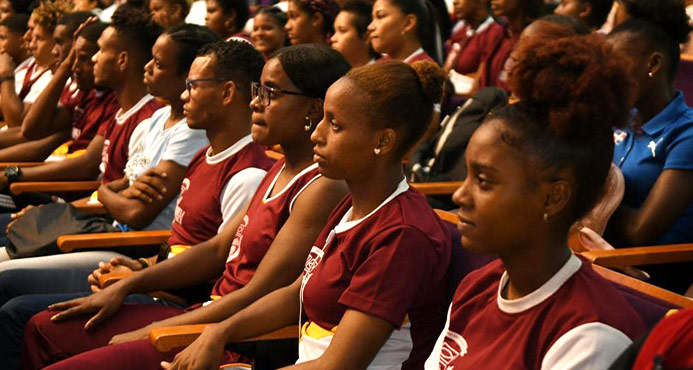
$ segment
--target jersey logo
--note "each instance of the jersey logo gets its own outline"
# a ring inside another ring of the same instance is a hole
[[[663,138],[661,138],[655,142],[654,140],[651,140],[648,145],[648,147],[651,151],[653,159],[654,158],[656,157],[656,149],[657,145],[661,142]]]
[[[248,225],[249,219],[248,215],[246,214],[243,219],[237,230],[237,232],[231,246],[227,260],[227,263],[238,257],[240,253],[240,247],[242,242],[243,236],[243,232],[246,226]]]
[[[613,133],[613,137],[615,145],[619,145],[626,138],[628,134],[625,132],[621,130],[617,130]]]
[[[446,334],[440,354],[439,365],[438,370],[453,370],[455,367],[451,363],[459,357],[464,356],[467,352],[467,341],[459,334],[458,334],[449,330]]]
[[[300,292],[300,300],[303,301],[303,292],[306,285],[312,276],[314,270],[321,262],[324,256],[325,252],[325,248],[331,243],[334,238],[335,232],[333,229],[328,235],[324,245],[322,248],[315,246],[312,247],[310,252],[305,263]]]
[[[176,205],[174,213],[174,221],[177,223],[182,225],[183,219],[185,214],[185,210],[180,207],[180,204],[186,191],[188,190],[190,185],[190,181],[188,178],[184,178],[183,183],[182,181],[180,193],[176,202]]]

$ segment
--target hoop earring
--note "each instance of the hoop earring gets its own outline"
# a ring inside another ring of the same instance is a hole
[[[306,122],[304,125],[304,131],[309,132],[310,132],[313,126],[313,122],[311,120],[307,115],[305,118]]]
[[[546,213],[544,213],[543,216],[543,221],[548,224],[549,222],[549,215]]]

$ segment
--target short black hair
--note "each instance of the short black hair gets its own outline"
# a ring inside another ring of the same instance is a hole
[[[674,0],[662,0],[655,2],[657,6],[655,10],[648,5],[637,2],[631,2],[631,8],[627,10],[632,17],[613,29],[610,35],[615,35],[621,33],[629,33],[644,41],[649,49],[663,54],[667,62],[669,80],[674,81],[680,59],[680,44],[686,43],[692,29],[682,1]],[[640,13],[644,8],[655,11],[648,14]],[[631,9],[635,12],[630,14]]]
[[[96,22],[85,27],[82,31],[79,36],[84,38],[88,41],[92,43],[96,44],[99,38],[103,32],[108,26],[108,24],[101,22]]]
[[[28,30],[28,25],[29,15],[25,14],[13,14],[0,22],[0,26],[7,27],[12,33],[23,35]]]
[[[156,40],[163,31],[162,27],[151,20],[151,16],[141,9],[130,6],[126,4],[120,6],[114,13],[112,17],[110,26],[114,28],[119,36],[125,39],[125,44],[131,46],[137,54],[143,56],[141,61],[143,65],[149,61],[152,57],[151,50]]]
[[[198,56],[208,56],[214,59],[216,77],[223,77],[231,79],[246,98],[246,102],[250,103],[251,98],[250,89],[250,83],[259,81],[264,65],[264,58],[251,44],[245,41],[235,40],[229,41],[219,41],[205,46],[200,49]]]
[[[215,33],[206,27],[192,24],[179,24],[170,27],[163,33],[170,37],[177,46],[178,54],[176,59],[178,64],[178,73],[186,73],[200,50],[207,45],[220,41],[220,37]]]
[[[238,31],[242,30],[248,20],[249,16],[249,6],[247,0],[215,0],[219,5],[223,13],[228,15],[233,12],[236,14],[235,20],[236,24],[236,28]]]
[[[278,59],[287,75],[291,81],[300,91],[313,98],[324,98],[328,88],[336,81],[348,72],[351,67],[349,63],[340,53],[333,49],[324,45],[312,44],[302,44],[284,48],[277,51],[273,57]]]
[[[274,19],[277,24],[282,28],[287,24],[288,18],[286,14],[282,10],[277,7],[273,6],[264,7],[259,10],[256,15],[262,14],[267,15]]]
[[[70,34],[74,33],[80,25],[90,18],[90,17],[95,16],[92,12],[86,11],[77,11],[63,14],[57,21],[57,25],[66,25]]]
[[[549,14],[544,16],[539,19],[545,21],[569,28],[577,35],[586,35],[591,33],[590,28],[583,22],[579,19],[569,16],[557,14]]]
[[[372,10],[373,4],[368,2],[359,0],[353,0],[348,2],[343,5],[340,11],[343,12],[347,12],[352,14],[355,16],[355,20],[354,25],[357,31],[359,37],[363,37],[367,32],[367,26],[371,23],[372,19]]]

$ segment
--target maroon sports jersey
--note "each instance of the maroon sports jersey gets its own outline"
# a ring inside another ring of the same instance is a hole
[[[471,52],[482,52],[482,61],[486,63],[486,68],[485,72],[479,76],[479,89],[489,86],[496,86],[507,90],[507,76],[503,75],[504,69],[509,56],[515,44],[519,38],[519,34],[511,34],[505,28],[501,27],[500,29],[496,28],[489,30],[484,37],[477,40],[470,47]]]
[[[302,292],[303,308],[309,320],[327,330],[333,330],[340,322],[347,309],[354,309],[388,321],[399,329],[407,316],[411,326],[411,343],[399,344],[405,348],[392,348],[394,352],[405,350],[402,369],[421,369],[445,323],[444,282],[451,255],[451,237],[447,228],[427,203],[426,198],[403,182],[398,188],[399,193],[361,220],[347,222],[351,213],[351,194],[344,198],[331,214],[327,224],[318,238],[306,262]],[[406,348],[413,343],[413,351]]]
[[[277,178],[284,166],[286,159],[282,158],[274,164],[260,184],[237,231],[235,238],[230,249],[224,273],[216,283],[212,291],[212,295],[221,296],[241,288],[249,282],[258,266],[278,233],[288,218],[295,200],[307,186],[320,176],[317,164],[313,164],[294,177],[281,191],[273,196],[269,197]]]
[[[562,336],[571,330],[587,323],[602,323],[618,330],[631,339],[639,337],[645,330],[643,322],[625,299],[612,284],[593,271],[590,263],[573,256],[556,275],[564,275],[565,282],[559,286],[555,276],[535,292],[518,300],[503,301],[499,300],[499,286],[505,270],[500,259],[470,274],[459,284],[452,303],[449,326],[439,361],[439,369],[474,369],[478,368],[499,369],[540,369],[548,350]],[[592,350],[610,351],[610,348],[592,348]],[[506,306],[500,306],[505,302],[511,302]],[[566,358],[568,362],[576,359]]]
[[[124,169],[128,159],[129,145],[131,135],[139,123],[148,118],[157,110],[161,108],[161,104],[150,95],[146,95],[132,108],[127,112],[123,113],[122,109],[117,112],[114,119],[110,125],[100,125],[98,133],[105,138],[102,154],[102,165],[103,171],[102,182],[105,183],[124,177]]]
[[[102,124],[107,125],[112,122],[116,113],[120,107],[114,94],[110,89],[102,90],[93,89],[86,93],[80,90],[71,90],[67,86],[61,98],[61,103],[71,112],[72,118],[72,142],[68,148],[68,154],[86,148],[97,133]]]
[[[453,66],[456,72],[463,74],[473,73],[477,71],[482,60],[494,50],[490,50],[494,46],[493,42],[503,31],[503,27],[498,23],[491,21],[490,23],[481,25],[473,35],[462,42],[458,43],[460,47],[454,62]]]
[[[168,241],[168,245],[194,245],[210,239],[217,234],[219,227],[223,221],[221,205],[224,188],[232,177],[239,172],[248,168],[257,168],[267,171],[272,165],[272,160],[266,155],[263,147],[254,143],[250,143],[221,162],[210,164],[207,159],[208,146],[198,152],[187,167],[186,176],[181,185],[180,193],[177,201],[174,220],[172,224],[172,235]]]
[[[409,64],[411,64],[417,61],[423,60],[431,62],[437,65],[437,62],[427,53],[423,49],[419,49],[406,58],[402,62]],[[377,62],[382,62],[394,60],[388,55],[384,55],[375,61]]]

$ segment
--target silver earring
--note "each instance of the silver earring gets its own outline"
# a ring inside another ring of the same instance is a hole
[[[375,150],[374,151],[375,155],[379,155],[381,151],[382,150],[378,147],[377,147],[373,149]]]
[[[648,77],[651,78],[653,77],[653,72],[649,71],[651,72],[648,72]]]
[[[304,129],[306,132],[310,132],[312,128],[313,124],[313,123],[309,117],[307,115],[305,118],[306,122],[304,125]]]
[[[546,213],[544,213],[543,216],[543,221],[548,224],[549,222],[549,215]]]

